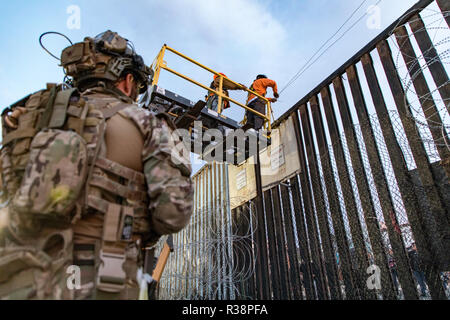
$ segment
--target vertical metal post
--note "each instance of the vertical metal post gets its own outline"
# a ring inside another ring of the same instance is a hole
[[[300,177],[301,189],[303,197],[306,225],[310,247],[310,251],[304,249],[304,253],[307,260],[305,261],[307,274],[304,274],[304,280],[306,281],[305,288],[308,299],[312,300],[316,299],[314,282],[316,281],[317,277],[316,273],[317,269],[322,263],[322,257],[320,253],[320,240],[314,217],[315,213],[313,205],[313,201],[311,185],[312,185],[308,174],[309,170],[306,160],[305,148],[302,137],[301,125],[298,113],[295,113],[293,117],[298,145],[298,149],[301,171],[299,177]],[[307,108],[304,104],[301,108]],[[296,202],[301,203],[299,198]]]
[[[361,289],[362,284],[355,283],[357,278],[352,269],[351,256],[348,247],[343,217],[343,213],[337,197],[338,193],[329,151],[318,103],[317,98],[313,97],[310,102],[315,129],[324,177],[327,188],[327,192],[337,244],[342,265],[344,282],[346,290],[346,297],[349,299],[354,299],[358,297],[358,293],[357,288]],[[337,273],[336,259],[331,242],[329,242],[327,250],[330,251],[327,261],[331,268],[329,272],[331,279],[331,283],[335,283],[338,290],[338,294],[341,292],[339,282],[333,278],[333,276],[338,278]],[[335,142],[333,139],[337,137],[332,135],[332,144],[335,151],[336,162],[339,168],[345,167],[345,159],[341,150],[337,150]],[[324,105],[328,106],[329,101],[325,98]],[[327,108],[325,112],[326,114],[331,110]],[[343,192],[349,191],[348,188]],[[340,182],[342,187],[343,181]]]
[[[221,114],[223,109],[222,107],[223,101],[223,99],[221,95],[218,95],[218,113]],[[219,93],[223,94],[223,84],[224,78],[223,76],[219,74],[219,90],[218,88]]]
[[[195,279],[195,287],[196,299],[198,299],[199,289],[198,277],[199,271],[199,260],[198,262],[199,257],[200,257],[198,248],[199,238],[199,228],[198,201],[199,194],[198,185],[198,176],[196,176],[195,179],[195,204],[194,215],[195,237],[195,245],[194,243],[195,249],[194,255],[195,263],[195,269],[194,273]]]
[[[448,26],[449,26],[450,29],[450,3],[447,1],[449,0],[438,0],[436,1],[444,16]]]
[[[256,208],[256,221],[257,229],[255,233],[256,237],[254,244],[258,254],[256,262],[256,270],[258,289],[257,299],[271,299],[270,284],[267,250],[267,241],[265,229],[265,217],[263,202],[263,196],[261,172],[259,143],[257,148],[255,168],[255,172],[257,196],[254,201]]]
[[[283,213],[282,216],[285,227],[287,252],[289,265],[289,272],[291,285],[292,295],[292,299],[297,300],[302,299],[302,286],[300,280],[300,273],[297,254],[297,246],[295,241],[292,217],[292,210],[289,195],[289,188],[292,186],[287,187],[286,185],[280,185],[281,196]]]
[[[446,145],[450,145],[450,140],[444,129],[444,134],[443,136],[441,128],[445,128],[439,115],[439,111],[435,104],[430,90],[410,40],[405,26],[401,26],[395,30],[395,36],[413,84],[415,90],[419,98],[421,106],[425,116],[436,147],[442,160],[450,159],[450,152]],[[443,167],[446,172],[447,178],[448,180],[450,177],[450,166],[444,165]]]
[[[216,228],[216,233],[217,237],[216,238],[215,243],[217,254],[216,253],[217,259],[216,267],[217,279],[217,295],[218,293],[217,299],[222,300],[222,280],[223,282],[221,271],[222,262],[221,249],[221,239],[223,238],[223,234],[221,232],[222,228],[221,223],[222,225],[221,216],[221,208],[219,198],[220,188],[218,192],[219,185],[218,180],[219,178],[217,172],[217,163],[213,161],[214,187],[214,201],[215,205],[214,216],[213,218],[215,222]]]
[[[418,207],[404,158],[402,152],[395,135],[377,76],[373,64],[370,54],[365,54],[361,59],[367,80],[370,85],[369,87],[378,118],[397,182],[402,198],[403,203],[408,214],[408,218],[412,217],[417,214]],[[397,224],[390,194],[388,190],[386,176],[381,166],[381,160],[376,161],[374,155],[379,153],[371,153],[378,149],[369,141],[368,133],[363,131],[366,135],[366,146],[371,149],[367,151],[373,155],[370,157],[372,170],[379,194],[387,229],[399,275],[400,282],[407,299],[416,299],[418,298],[415,286],[410,270],[405,246],[401,235],[394,224]]]
[[[212,218],[212,203],[211,174],[212,174],[210,165],[206,165],[206,171],[207,179],[206,177],[207,203],[206,205],[207,209],[207,221],[208,229],[207,233],[208,245],[208,261],[209,259],[208,268],[208,299],[213,299],[212,273],[213,263],[214,265],[213,249],[212,251],[213,245],[213,236],[212,229],[213,231]]]
[[[347,213],[350,225],[350,229],[355,248],[354,265],[357,277],[356,279],[363,298],[375,298],[374,292],[368,290],[365,281],[367,277],[366,269],[369,265],[367,252],[366,252],[362,226],[359,217],[358,210],[356,204],[356,200],[345,159],[342,151],[338,149],[336,144],[335,150],[340,155],[337,164],[342,187],[344,189],[344,199]],[[341,75],[333,81],[333,84],[344,128],[345,136],[348,144],[348,148],[353,166],[355,170],[355,177],[359,186],[363,187],[364,183],[358,175],[364,175],[361,158],[354,126],[351,116],[346,92],[342,82]],[[342,144],[339,147],[342,148]]]
[[[235,282],[238,282],[238,286],[236,289],[238,294],[237,299],[242,300],[244,295],[242,274],[243,270],[243,260],[240,253],[241,249],[240,247],[241,243],[239,242],[240,238],[240,233],[242,226],[240,223],[241,207],[238,207],[232,210],[232,216],[233,222],[232,220],[233,236],[233,256],[234,260],[233,269],[237,273]]]
[[[392,58],[391,52],[389,47],[387,41],[381,41],[377,47],[397,108],[416,164],[418,164],[417,169],[424,191],[428,199],[428,206],[432,212],[425,212],[422,218],[422,222],[428,237],[431,241],[431,249],[434,257],[433,262],[437,262],[441,266],[446,265],[446,260],[450,246],[449,218],[449,213],[444,209],[435,184],[425,149],[421,141],[414,122],[409,115],[411,111]]]
[[[372,249],[374,254],[374,261],[381,271],[382,286],[381,291],[384,299],[395,299],[396,296],[393,282],[390,275],[389,266],[389,262],[384,248],[381,229],[376,214],[374,200],[370,191],[370,187],[361,156],[361,153],[357,153],[356,158],[354,154],[352,160],[352,164],[356,179],[357,179],[358,189],[361,195],[361,200],[364,212],[364,216],[368,231]],[[346,71],[362,132],[370,164],[378,167],[378,169],[371,167],[372,173],[378,172],[381,168],[381,164],[378,163],[379,155],[376,148],[367,108],[355,66],[351,65]],[[334,131],[337,130],[335,117],[333,113],[333,119],[330,118],[329,129],[332,125]],[[385,194],[383,197],[379,195],[379,199],[384,198],[387,202],[384,206],[390,205],[389,195]],[[385,181],[381,180],[378,184],[385,184]],[[379,178],[374,177],[375,185]],[[380,190],[380,192],[388,192],[386,188],[386,191]],[[329,92],[327,98],[329,101]]]
[[[300,270],[299,276],[302,282],[302,286],[304,289],[304,300],[312,300],[315,298],[313,285],[312,282],[311,259],[306,226],[305,223],[305,213],[300,196],[300,188],[298,179],[296,178],[291,179],[290,183],[292,187],[292,193],[294,212],[296,220],[296,230],[299,243],[300,252],[299,253],[299,265],[300,263],[299,272]]]
[[[273,214],[275,231],[274,229],[276,240],[276,248],[279,266],[280,268],[280,277],[282,284],[282,295],[281,299],[292,299],[291,288],[291,282],[289,278],[288,263],[286,249],[286,244],[284,234],[284,230],[282,220],[282,212],[279,192],[278,187],[272,188]]]
[[[442,242],[435,238],[433,239],[432,244],[433,252],[441,265],[447,264],[440,259],[444,259],[450,249],[450,226],[449,221],[450,213],[446,211],[442,204],[441,199],[437,190],[428,160],[427,154],[417,130],[415,123],[409,115],[411,111],[400,80],[392,58],[391,51],[388,45],[387,41],[383,40],[378,44],[377,48],[397,107],[411,151],[417,165],[417,170],[428,201],[431,212],[423,217],[423,223],[430,233],[428,236],[439,234]]]
[[[221,286],[221,295],[223,299],[227,299],[226,292],[226,287],[225,283],[226,279],[225,266],[225,241],[226,237],[225,230],[224,209],[223,198],[223,182],[222,175],[221,164],[216,164],[217,168],[218,184],[218,197],[217,201],[218,205],[218,209],[220,217],[220,230],[221,236],[218,245],[220,249],[221,259],[220,271],[219,272],[222,279]]]
[[[322,247],[323,247],[325,259],[329,261],[324,261],[314,266],[319,271],[315,275],[317,280],[317,284],[319,299],[327,299],[327,289],[325,273],[325,268],[326,262],[332,263],[331,262],[333,258],[331,256],[330,237],[327,214],[324,205],[325,205],[322,187],[320,181],[319,171],[314,144],[311,126],[306,105],[300,106],[300,114],[305,142],[305,149],[307,154],[311,184],[313,190],[314,200],[319,227]],[[322,258],[321,252],[316,253]],[[312,99],[309,103],[315,103]],[[315,225],[315,220],[311,222]],[[330,270],[330,274],[333,274],[332,270]],[[317,247],[320,251],[320,246]]]
[[[163,59],[164,59],[166,49],[166,45],[164,45],[161,50],[159,54],[157,59],[157,63],[155,73],[153,80],[152,85],[156,85],[158,84],[161,68],[162,65],[164,61]]]
[[[233,232],[232,227],[233,221],[232,217],[232,213],[230,205],[229,188],[228,165],[224,165],[224,177],[225,181],[226,199],[225,203],[226,205],[226,209],[228,225],[227,233],[228,235],[228,256],[230,260],[229,267],[229,286],[230,294],[229,292],[230,297],[228,297],[232,300],[236,299],[234,287],[233,283],[234,281],[233,267],[234,265],[234,259],[232,247]]]
[[[247,238],[247,242],[249,250],[250,255],[249,256],[249,266],[250,270],[249,285],[249,295],[250,299],[256,299],[256,283],[255,262],[254,239],[253,219],[254,209],[254,205],[253,201],[247,202],[248,206],[247,208],[249,225],[247,229],[250,233]]]
[[[275,229],[273,221],[273,216],[271,190],[264,191],[264,198],[266,214],[267,232],[268,239],[267,240],[269,253],[270,267],[271,280],[271,284],[273,288],[273,299],[277,300],[282,299],[282,295],[281,288],[284,285],[281,283],[280,272],[280,264],[277,258],[277,247],[276,238],[274,235],[274,231]]]
[[[206,175],[204,170],[201,174],[202,194],[202,199],[201,222],[202,235],[201,244],[201,251],[203,255],[203,260],[201,276],[201,294],[203,299],[207,299],[207,283],[206,279],[207,265],[209,262],[207,258],[207,236],[206,232],[207,228],[206,214],[207,216],[206,199]]]
[[[437,52],[429,35],[421,17],[418,14],[413,16],[410,20],[409,24],[413,32],[418,44],[420,49],[422,52],[431,74],[435,82],[439,92],[444,102],[446,102],[447,112],[450,112],[450,105],[448,102],[450,98],[450,86],[449,79],[447,73]],[[383,45],[383,42],[380,43]]]

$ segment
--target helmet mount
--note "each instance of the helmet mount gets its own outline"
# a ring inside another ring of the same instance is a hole
[[[135,52],[133,44],[129,41],[116,33],[109,30],[98,35],[94,38],[86,37],[83,42],[74,44],[64,49],[61,55],[61,64],[64,68],[67,75],[72,77],[74,82],[75,86],[81,86],[89,81],[104,80],[115,82],[119,80],[126,72],[130,72],[136,79],[139,84],[139,93],[141,94],[146,91],[153,75],[152,69],[145,65],[143,58]]]

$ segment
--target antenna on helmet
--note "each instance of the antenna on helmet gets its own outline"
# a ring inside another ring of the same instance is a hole
[[[60,36],[64,38],[69,41],[70,44],[73,45],[72,41],[65,35],[61,33],[53,31],[48,31],[50,32],[46,32],[40,35],[39,39],[39,43],[42,48],[51,56],[59,61],[61,60],[61,59],[53,54],[43,45],[42,41],[43,37],[44,37],[50,34],[55,34]]]
[[[55,34],[60,36],[66,39],[70,44],[71,45],[73,45],[73,42],[65,35],[61,33],[53,31],[42,33],[39,38],[39,43],[43,50],[47,52],[48,54],[54,58],[59,61],[61,61],[61,59],[53,54],[43,45],[42,40],[44,37],[50,34]],[[63,85],[67,88],[72,88],[73,86],[73,80],[67,75],[65,70],[64,69],[64,73],[65,75],[63,81]]]

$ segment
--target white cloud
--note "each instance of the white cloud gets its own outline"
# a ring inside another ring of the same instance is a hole
[[[234,0],[220,1],[202,0],[194,1],[175,0],[161,2],[158,6],[160,10],[163,10],[171,16],[177,16],[183,23],[179,21],[173,21],[178,25],[182,25],[194,32],[208,38],[209,41],[215,45],[219,45],[224,43],[233,42],[241,46],[257,48],[261,50],[283,42],[286,36],[286,32],[280,22],[275,19],[264,5],[255,0]],[[268,46],[268,38],[273,45]]]

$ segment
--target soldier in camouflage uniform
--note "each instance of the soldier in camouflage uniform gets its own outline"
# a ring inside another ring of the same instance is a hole
[[[190,177],[191,168],[186,149],[181,155],[175,152],[184,146],[176,145],[172,137],[174,127],[164,115],[157,115],[138,107],[135,102],[139,93],[145,92],[151,72],[127,41],[115,33],[108,31],[94,38],[90,38],[63,50],[61,61],[67,74],[72,77],[76,89],[57,92],[57,87],[35,94],[3,115],[4,123],[2,161],[4,192],[11,200],[8,210],[10,218],[7,235],[0,253],[0,298],[77,299],[137,299],[139,290],[137,275],[143,265],[145,249],[156,242],[161,236],[178,232],[188,224],[192,213],[193,187]],[[40,110],[38,106],[45,106],[31,124],[35,125],[37,134],[27,136],[21,127],[35,110]],[[81,286],[67,287],[71,274],[66,271],[71,264],[81,269]],[[18,261],[23,264],[26,255],[42,258],[45,263],[26,262],[27,267],[17,270]],[[22,149],[27,151],[21,168],[16,154]],[[22,147],[24,139],[28,139],[28,149]],[[25,274],[30,275],[29,283],[24,280]]]

